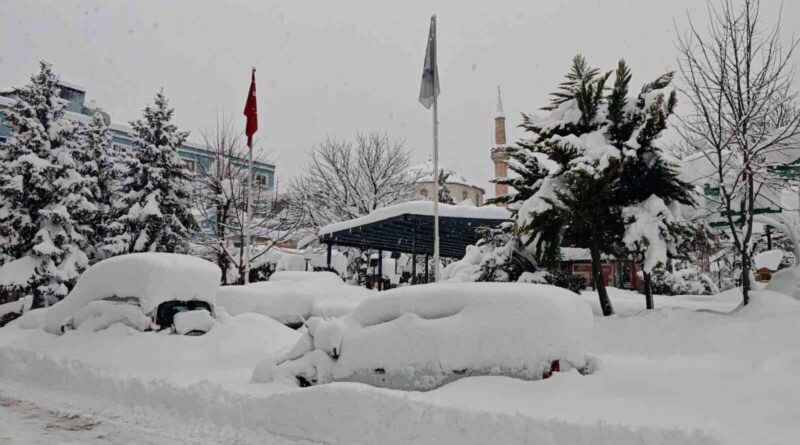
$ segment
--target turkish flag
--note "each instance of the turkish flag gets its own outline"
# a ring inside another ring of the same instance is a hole
[[[255,76],[255,69],[253,69],[252,74],[251,83],[243,114],[246,116],[246,129],[245,133],[247,137],[247,146],[252,149],[252,139],[258,128],[257,111],[256,89]]]

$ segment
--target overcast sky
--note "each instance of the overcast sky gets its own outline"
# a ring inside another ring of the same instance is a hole
[[[88,98],[105,108],[117,123],[137,118],[161,86],[175,108],[176,124],[192,132],[191,140],[200,141],[199,131],[213,124],[217,110],[232,116],[243,130],[242,111],[249,82],[250,66],[257,67],[260,130],[256,137],[277,163],[279,181],[284,181],[301,171],[308,149],[328,135],[351,136],[357,131],[381,130],[404,140],[416,163],[427,161],[431,151],[431,114],[417,100],[430,14],[438,16],[440,95],[440,162],[491,191],[492,165],[489,158],[497,84],[502,87],[510,141],[515,140],[521,112],[533,112],[547,103],[548,95],[562,79],[574,54],[583,53],[591,64],[610,70],[623,56],[633,68],[635,85],[676,68],[674,20],[684,27],[687,13],[704,22],[705,4],[698,0],[640,0],[400,1],[271,1],[241,0],[222,2],[178,1],[58,1],[0,0],[0,86],[23,85],[42,59],[51,62],[64,80],[86,86]],[[784,4],[784,25],[787,37],[800,30],[800,1],[790,0]],[[774,17],[778,1],[763,0],[766,15]]]

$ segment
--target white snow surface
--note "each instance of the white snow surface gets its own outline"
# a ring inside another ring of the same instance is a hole
[[[281,364],[273,367],[269,362],[257,368],[253,379],[260,381],[280,380],[292,381],[298,373],[321,383],[336,381],[361,381],[399,389],[431,389],[463,375],[507,375],[538,380],[554,360],[559,360],[563,370],[587,367],[586,349],[591,336],[592,322],[591,309],[580,296],[563,289],[546,285],[506,283],[440,283],[399,288],[385,292],[378,298],[366,300],[347,316],[332,320],[309,320],[309,330]],[[375,369],[382,369],[380,382],[373,377]]]
[[[145,330],[150,324],[149,320],[142,312],[140,307],[128,304],[98,300],[89,302],[86,306],[77,311],[73,318],[73,326],[79,330],[89,332],[96,332],[100,330],[105,329],[117,323],[121,323],[141,331]]]
[[[330,224],[319,229],[320,236],[377,222],[405,214],[429,216],[433,216],[433,201],[412,201],[380,208],[365,216],[346,221]],[[500,220],[509,220],[510,212],[502,207],[490,206],[475,207],[443,204],[439,203],[439,217],[453,217]]]
[[[765,251],[758,254],[753,259],[756,269],[766,268],[773,271],[777,271],[780,264],[783,259],[784,255],[783,251],[779,249],[772,249],[774,250]]]
[[[174,315],[174,325],[177,334],[184,335],[190,332],[195,331],[209,332],[214,327],[216,323],[208,310],[196,310],[181,312]]]
[[[753,291],[751,304],[732,313],[742,299],[736,289],[712,296],[655,296],[656,311],[645,311],[643,295],[610,287],[609,293],[618,315],[602,318],[594,291],[583,294],[596,313],[590,344],[592,373],[584,376],[572,371],[557,373],[547,380],[529,381],[492,376],[465,378],[428,392],[393,391],[355,383],[335,383],[307,388],[249,382],[255,364],[296,344],[301,334],[259,314],[228,317],[223,309],[216,311],[220,325],[201,338],[139,332],[119,323],[93,335],[74,330],[58,337],[37,329],[22,329],[21,320],[33,327],[47,308],[29,311],[0,330],[0,397],[18,397],[71,417],[76,414],[103,422],[93,432],[42,430],[42,424],[27,428],[0,408],[0,442],[20,443],[74,443],[308,443],[450,443],[641,444],[795,444],[800,433],[796,403],[800,396],[800,380],[796,376],[800,361],[800,302],[774,292]]]
[[[217,305],[224,308],[232,315],[247,313],[259,313],[285,324],[297,324],[313,316],[338,317],[349,313],[364,300],[378,295],[377,292],[361,287],[346,284],[337,276],[330,272],[277,272],[270,277],[270,281],[239,285],[221,286],[218,291]]]
[[[200,258],[186,255],[148,252],[123,255],[104,260],[88,268],[80,277],[74,288],[64,299],[53,306],[47,312],[44,328],[51,333],[59,333],[64,322],[91,301],[112,297],[134,297],[138,299],[143,313],[148,313],[161,303],[172,300],[203,300],[214,306],[217,288],[220,282],[221,272],[217,265]]]
[[[800,301],[800,266],[793,266],[788,268],[775,272],[765,287],[766,290],[771,291],[778,292],[796,299]]]
[[[26,285],[28,281],[34,274],[34,269],[39,263],[39,261],[28,255],[26,255],[18,259],[9,262],[0,266],[0,286],[21,286]]]

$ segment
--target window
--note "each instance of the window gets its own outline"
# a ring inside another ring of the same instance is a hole
[[[468,197],[468,195],[467,191],[463,191],[462,194],[462,201],[467,199]]]
[[[478,206],[482,205],[480,193],[476,193],[475,198],[475,202]]]
[[[265,175],[257,174],[254,178],[257,185],[261,187],[265,187],[267,183],[267,179]]]
[[[427,189],[422,189],[420,192],[422,197],[426,199],[428,198],[428,193]]]
[[[195,168],[196,164],[194,160],[184,159],[183,161],[187,167],[191,172],[195,172]]]

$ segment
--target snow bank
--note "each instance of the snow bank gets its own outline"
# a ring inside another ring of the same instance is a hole
[[[18,313],[22,313],[27,311],[31,309],[32,303],[32,296],[28,295],[18,300],[9,302],[8,303],[0,304],[0,317],[13,312]]]
[[[377,295],[377,292],[361,287],[346,284],[335,274],[328,272],[276,272],[269,281],[242,285],[221,286],[218,291],[217,305],[224,308],[232,315],[247,313],[256,313],[263,314],[286,325],[298,325],[312,316],[338,317],[349,313],[364,300]]]
[[[753,259],[756,269],[766,268],[773,271],[777,271],[780,264],[784,257],[784,251],[777,249],[772,249],[774,250],[765,251],[758,254]]]
[[[61,301],[50,308],[47,313],[44,327],[48,332],[59,333],[65,320],[92,301],[110,297],[134,297],[138,299],[143,313],[148,313],[161,303],[172,300],[202,300],[214,305],[216,293],[221,277],[221,271],[215,264],[194,256],[151,252],[117,256],[100,262],[90,267],[82,274],[73,290]]]
[[[421,443],[528,443],[590,445],[654,445],[658,444],[689,445],[717,444],[721,441],[703,432],[661,427],[633,427],[624,422],[617,424],[601,421],[558,420],[551,417],[541,418],[506,412],[479,410],[414,399],[407,395],[361,385],[337,384],[262,396],[237,392],[227,387],[208,382],[178,385],[166,380],[117,375],[79,361],[58,359],[49,354],[0,347],[0,381],[29,384],[53,394],[80,394],[82,402],[90,395],[93,402],[104,410],[116,410],[113,414],[127,418],[163,413],[193,422],[200,420],[217,427],[247,432],[261,432],[322,443],[371,443],[394,444]],[[208,335],[191,340],[204,340]]]
[[[274,273],[270,276],[269,281],[274,282],[310,282],[336,284],[342,284],[343,280],[337,275],[335,273],[326,271],[320,272],[290,271],[279,271]]]
[[[209,332],[213,328],[216,323],[209,312],[206,310],[192,310],[194,311],[189,311],[177,313],[174,317],[174,325],[177,334],[184,335],[193,331]]]
[[[433,201],[412,201],[377,209],[368,215],[350,220],[332,224],[320,228],[319,232],[320,236],[376,222],[406,214],[433,216]],[[439,217],[453,217],[483,219],[506,220],[510,219],[510,212],[502,207],[490,206],[474,207],[443,204],[439,203]]]
[[[350,315],[334,320],[309,319],[309,330],[282,362],[276,366],[261,365],[255,369],[254,381],[289,381],[300,375],[309,382],[356,381],[399,389],[427,390],[461,377],[472,375],[505,375],[527,379],[538,379],[554,360],[560,360],[562,370],[586,367],[586,346],[590,338],[593,320],[590,307],[578,295],[554,286],[511,283],[441,283],[400,288],[384,292],[381,297],[363,301]]]
[[[775,272],[772,276],[770,280],[764,289],[768,291],[778,292],[796,299],[800,300],[800,266],[795,266]]]
[[[150,321],[142,312],[140,307],[128,304],[117,303],[109,301],[98,300],[89,302],[88,304],[76,312],[73,318],[73,327],[81,331],[94,332],[105,329],[114,324],[121,323],[141,331],[145,330],[150,325]]]

